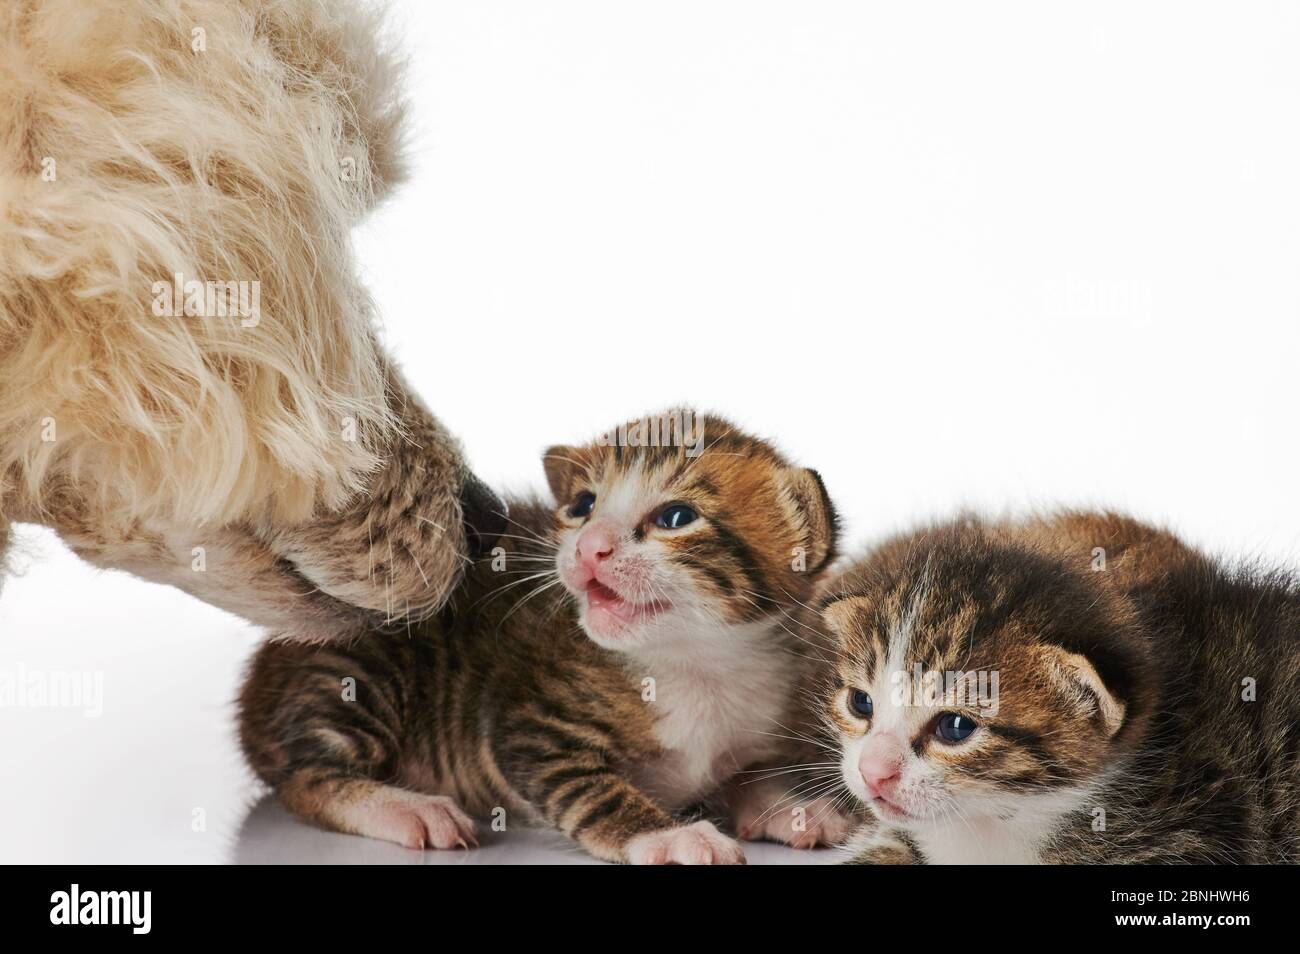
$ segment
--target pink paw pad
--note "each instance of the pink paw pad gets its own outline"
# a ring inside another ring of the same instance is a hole
[[[840,811],[831,799],[817,798],[808,802],[746,815],[735,819],[740,840],[768,840],[786,844],[799,849],[806,849],[843,844],[855,827],[854,821],[847,815]]]
[[[737,842],[721,833],[709,822],[701,821],[689,825],[644,834],[632,839],[627,846],[628,862],[635,865],[745,865],[744,851]]]
[[[400,792],[378,794],[348,811],[350,825],[357,834],[389,841],[414,849],[444,849],[477,847],[476,824],[449,797]]]

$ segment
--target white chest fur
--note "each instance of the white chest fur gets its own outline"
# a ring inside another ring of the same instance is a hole
[[[1038,832],[1027,832],[1001,821],[990,820],[965,823],[960,821],[944,825],[928,826],[924,833],[913,833],[919,847],[929,863],[938,865],[951,864],[1038,864]]]
[[[1088,802],[1092,788],[1084,786],[1020,797],[1001,817],[965,814],[943,824],[927,826],[922,830],[911,833],[931,864],[1040,864],[1043,847],[1049,844],[1065,819]]]
[[[752,764],[772,755],[782,740],[775,735],[791,733],[780,725],[788,716],[796,688],[795,658],[769,633],[758,631],[736,634],[703,652],[698,646],[681,653],[639,653],[628,660],[628,670],[639,683],[647,678],[654,697],[646,702],[654,711],[656,733],[666,752],[661,759],[636,771],[638,785],[667,808],[675,809],[711,793],[728,778]]]

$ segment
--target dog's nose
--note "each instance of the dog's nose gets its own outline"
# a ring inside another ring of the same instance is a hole
[[[500,537],[506,530],[508,513],[506,504],[485,484],[473,474],[468,474],[463,483],[460,498],[462,510],[462,519],[468,552],[471,558],[478,558],[490,552]]]

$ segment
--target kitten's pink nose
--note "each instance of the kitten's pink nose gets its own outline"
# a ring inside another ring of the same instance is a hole
[[[579,562],[587,571],[594,572],[595,567],[613,553],[617,542],[617,533],[612,524],[601,521],[597,521],[584,528],[578,538],[576,544],[576,555]]]
[[[901,742],[892,736],[882,734],[869,737],[860,753],[858,768],[867,790],[873,797],[891,799],[900,778],[904,754]]]

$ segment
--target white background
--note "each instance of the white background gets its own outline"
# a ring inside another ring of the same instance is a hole
[[[1300,318],[1300,4],[1095,3],[411,2],[395,11],[411,64],[413,181],[357,235],[390,344],[431,406],[462,439],[478,474],[503,489],[540,487],[539,451],[552,442],[583,440],[615,421],[682,401],[724,413],[770,436],[823,474],[855,544],[965,505],[1002,511],[1064,503],[1112,505],[1167,524],[1213,551],[1300,564],[1295,370]],[[406,856],[304,831],[264,806],[238,837],[254,792],[233,745],[230,701],[255,631],[178,593],[83,567],[42,532],[25,531],[28,570],[0,596],[0,666],[103,671],[106,703],[99,720],[65,710],[2,710],[0,853],[6,860],[129,861],[319,857],[392,861]],[[191,831],[194,808],[206,812],[207,832]]]

